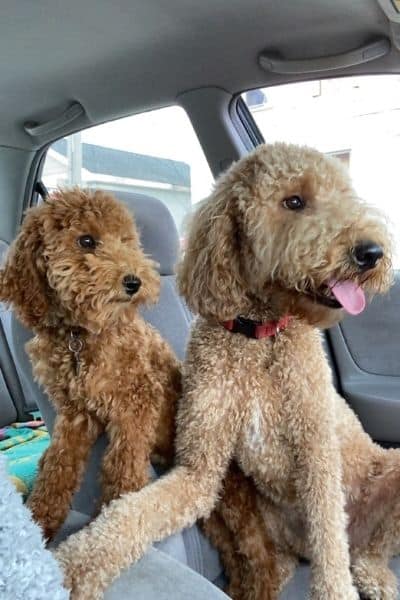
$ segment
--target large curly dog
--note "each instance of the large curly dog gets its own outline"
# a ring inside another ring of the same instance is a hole
[[[177,465],[169,474],[136,493],[129,493],[108,505],[90,526],[70,537],[55,553],[64,568],[66,585],[87,598],[93,597],[125,567],[139,558],[150,544],[209,514],[218,501],[218,493],[231,458],[255,481],[264,528],[272,542],[277,567],[273,584],[275,598],[302,556],[311,560],[311,597],[315,600],[357,600],[360,594],[367,599],[397,599],[395,578],[388,566],[388,559],[400,550],[400,450],[383,450],[364,432],[357,417],[334,388],[318,329],[340,321],[345,311],[356,315],[365,307],[365,295],[386,291],[391,283],[390,242],[382,219],[358,199],[345,170],[338,161],[306,147],[277,144],[261,146],[231,167],[217,182],[214,192],[194,217],[178,279],[181,291],[191,309],[200,315],[193,329],[184,367],[184,396],[178,407],[176,441]]]

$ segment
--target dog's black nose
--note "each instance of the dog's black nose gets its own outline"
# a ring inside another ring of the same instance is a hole
[[[375,243],[370,241],[362,241],[355,246],[353,250],[353,257],[360,270],[364,271],[375,267],[378,260],[382,258],[384,254],[382,247]]]
[[[139,289],[141,285],[141,280],[137,277],[134,275],[129,274],[123,278],[123,285],[127,294],[131,296],[135,294]]]

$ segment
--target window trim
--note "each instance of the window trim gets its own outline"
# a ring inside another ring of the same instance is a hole
[[[25,189],[24,201],[21,222],[21,224],[25,215],[25,211],[29,208],[37,205],[39,200],[39,195],[35,188],[38,181],[40,181],[47,154],[47,151],[53,142],[50,142],[41,148],[36,152],[31,165]]]
[[[249,152],[259,145],[265,143],[265,140],[252,115],[247,105],[242,97],[242,92],[234,96],[230,104],[229,111],[232,123],[243,142],[246,148]]]

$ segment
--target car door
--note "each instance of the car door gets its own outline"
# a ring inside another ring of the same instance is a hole
[[[374,298],[366,310],[356,318],[348,318],[328,332],[329,341],[339,378],[342,392],[350,404],[359,416],[365,428],[375,440],[400,443],[400,273],[397,271],[394,285],[389,293],[385,296]]]

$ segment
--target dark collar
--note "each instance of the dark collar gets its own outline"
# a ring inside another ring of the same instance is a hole
[[[265,337],[272,337],[276,335],[287,327],[292,319],[291,315],[282,316],[278,321],[273,321],[261,322],[239,316],[232,320],[226,321],[221,323],[224,328],[233,333],[239,333],[247,337],[257,339],[261,339]]]

